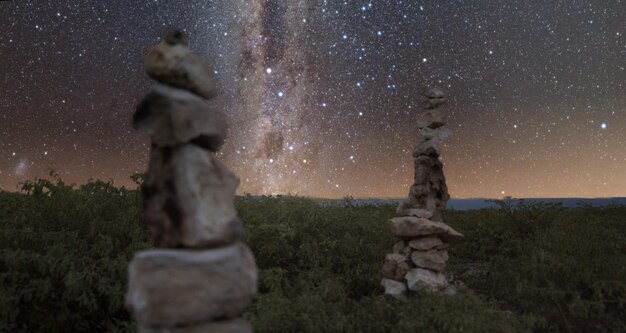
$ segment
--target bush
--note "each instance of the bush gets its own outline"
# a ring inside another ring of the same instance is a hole
[[[526,202],[505,202],[497,208],[463,212],[451,211],[446,216],[447,222],[466,235],[467,241],[450,249],[449,275],[468,286],[456,296],[421,294],[407,304],[381,296],[380,273],[385,254],[390,252],[395,240],[388,231],[387,220],[393,216],[395,207],[357,206],[347,197],[340,206],[324,205],[310,199],[289,197],[246,197],[238,198],[237,208],[247,228],[244,241],[253,249],[260,269],[259,282],[260,296],[244,316],[253,322],[256,332],[529,332],[554,332],[625,331],[626,275],[626,207],[564,209],[558,206]],[[52,181],[38,179],[24,184],[22,193],[0,193],[0,332],[133,332],[135,328],[123,305],[128,263],[134,252],[151,246],[141,217],[139,193],[96,180],[76,188],[56,179]]]

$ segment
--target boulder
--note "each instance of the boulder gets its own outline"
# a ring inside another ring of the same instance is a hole
[[[139,105],[133,119],[134,127],[149,135],[154,145],[160,147],[175,146],[190,142],[212,151],[217,151],[224,141],[227,133],[226,119],[222,113],[212,109],[206,101],[184,90],[169,87],[157,84]]]
[[[432,236],[428,236],[424,237],[413,239],[409,242],[409,246],[414,249],[421,251],[426,251],[440,247],[445,244],[438,237]]]
[[[392,234],[397,237],[405,239],[409,239],[424,236],[436,236],[445,242],[452,244],[460,242],[464,239],[464,236],[447,225],[441,222],[432,221],[428,219],[409,216],[410,217],[395,217],[389,221]]]
[[[434,292],[439,291],[447,287],[448,283],[445,277],[445,275],[439,272],[435,272],[427,269],[416,268],[409,271],[406,275],[407,285],[409,290],[415,291],[419,291],[426,290],[424,291]]]
[[[172,327],[154,327],[139,325],[139,333],[253,333],[252,325],[246,321],[241,319],[236,319],[234,320],[220,321],[188,326]]]
[[[169,327],[201,324],[217,319],[233,318],[239,316],[251,303],[257,292],[257,270],[252,253],[245,245],[238,243],[230,246],[212,250],[184,250],[158,249],[139,252],[133,258],[129,266],[128,292],[126,296],[126,306],[134,315],[139,324],[151,327]]]
[[[417,124],[419,128],[429,128],[436,129],[445,125],[446,121],[440,111],[436,110],[428,110],[423,112],[419,115],[417,120]]]
[[[397,281],[404,281],[404,277],[411,268],[410,266],[408,257],[403,254],[388,254],[385,259],[385,262],[383,266],[383,276],[386,278]]]
[[[389,279],[382,279],[381,285],[384,289],[384,294],[399,300],[403,300],[403,301],[407,300],[407,287],[405,282],[400,282]]]
[[[217,92],[217,82],[214,76],[214,72],[203,60],[198,54],[188,48],[184,42],[177,42],[181,39],[173,35],[172,38],[168,37],[164,42],[158,44],[151,49],[148,54],[145,61],[145,68],[146,72],[149,76],[157,81],[167,85],[187,90],[207,99],[213,98]]]
[[[428,250],[430,251],[413,251],[411,254],[411,260],[418,268],[422,268],[429,269],[434,271],[443,272],[446,266],[446,261],[448,260],[448,256],[447,251]]]
[[[238,217],[234,206],[235,194],[239,181],[229,170],[213,157],[211,153],[195,145],[186,145],[178,147],[153,148],[151,154],[149,168],[142,186],[144,213],[144,219],[157,247],[174,248],[178,247],[201,248],[214,247],[230,244],[238,240],[243,235],[243,225]]]

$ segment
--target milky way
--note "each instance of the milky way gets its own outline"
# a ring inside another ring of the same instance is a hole
[[[405,197],[412,178],[411,150],[418,138],[416,120],[422,88],[441,84],[450,91],[451,100],[442,109],[455,136],[443,148],[442,159],[452,197],[584,197],[626,196],[626,3],[622,1],[421,1],[249,0],[219,1],[4,1],[0,2],[0,73],[0,189],[17,190],[20,182],[55,171],[67,182],[81,184],[92,177],[134,187],[129,175],[146,170],[149,141],[129,125],[137,103],[153,84],[143,72],[143,57],[171,26],[186,30],[192,47],[213,66],[220,85],[219,96],[210,103],[228,116],[229,137],[218,157],[241,178],[240,194],[295,194],[319,197]]]

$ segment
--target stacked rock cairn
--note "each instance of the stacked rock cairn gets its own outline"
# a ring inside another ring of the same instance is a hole
[[[445,127],[446,121],[438,108],[447,102],[447,90],[439,87],[427,89],[423,94],[426,99],[422,107],[424,111],[419,115],[418,122],[421,139],[413,151],[415,173],[414,182],[410,189],[408,198],[402,201],[398,207],[396,217],[389,221],[391,233],[401,240],[393,246],[393,253],[386,256],[383,268],[383,279],[381,284],[386,294],[398,299],[405,300],[417,291],[442,292],[449,294],[456,294],[456,288],[448,282],[444,272],[448,258],[447,250],[450,245],[464,240],[464,236],[443,223],[443,215],[449,196],[443,170],[443,165],[439,158],[441,143],[452,135],[451,131]]]
[[[244,230],[234,207],[235,193],[239,179],[213,156],[224,141],[226,134],[225,117],[206,102],[216,95],[216,83],[212,71],[197,54],[190,50],[183,34],[176,31],[168,34],[165,40],[151,49],[146,59],[146,71],[149,76],[159,82],[139,105],[133,119],[134,127],[149,135],[152,142],[149,166],[142,186],[143,204],[143,217],[157,248],[136,253],[129,266],[129,278],[126,305],[135,317],[140,333],[204,333],[247,333],[253,331],[251,325],[239,317],[252,302],[257,292],[257,270],[252,251],[239,241]]]

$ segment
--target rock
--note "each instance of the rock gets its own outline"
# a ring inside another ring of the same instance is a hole
[[[397,281],[404,281],[404,277],[411,268],[409,262],[408,257],[401,254],[397,254],[388,254],[385,259],[385,262],[383,266],[383,277],[390,279]]]
[[[203,60],[199,55],[191,50],[174,35],[166,37],[166,41],[153,47],[149,52],[146,58],[145,65],[146,72],[149,76],[157,81],[167,85],[191,91],[192,92],[207,99],[213,98],[217,92],[217,85],[213,71]]]
[[[446,251],[429,250],[431,251],[413,251],[411,255],[411,260],[418,268],[422,268],[429,269],[434,271],[443,272],[446,266],[446,262],[448,259],[448,255]]]
[[[448,100],[445,98],[430,98],[421,103],[421,107],[426,110],[432,110],[437,108],[440,106],[445,104]]]
[[[404,241],[400,241],[396,243],[395,243],[393,247],[393,253],[396,254],[401,254],[405,248],[406,246],[406,242]]]
[[[431,218],[433,215],[433,213],[427,210],[423,209],[408,209],[403,212],[404,214],[404,216],[412,216],[424,218]]]
[[[443,87],[437,86],[426,89],[422,94],[422,95],[430,99],[434,99],[445,98],[449,93],[447,89]]]
[[[211,322],[196,325],[175,327],[152,327],[139,325],[139,333],[253,333],[252,325],[246,321],[241,319],[235,319],[235,320]]]
[[[129,279],[126,300],[127,307],[135,316],[138,323],[147,326],[162,326],[169,327],[204,323],[218,318],[223,319],[239,316],[251,303],[257,292],[257,270],[252,253],[245,245],[238,243],[227,247],[211,250],[181,250],[159,249],[137,252],[129,266]]]
[[[464,236],[447,225],[441,222],[432,221],[424,218],[410,217],[395,217],[389,221],[392,234],[397,237],[407,239],[423,236],[436,236],[445,242],[452,244],[460,242],[464,239]]]
[[[407,287],[405,282],[400,282],[389,279],[382,279],[381,285],[384,289],[384,294],[399,300],[406,301],[407,299]]]
[[[421,136],[424,140],[437,139],[440,141],[443,141],[451,137],[452,137],[452,132],[451,130],[447,128],[441,127],[437,129],[433,129],[428,127],[424,127],[426,128],[421,129],[420,134]]]
[[[446,123],[444,118],[440,111],[434,110],[427,110],[429,111],[422,112],[419,116],[417,120],[417,124],[419,128],[429,128],[436,129],[445,125]]]
[[[170,45],[179,45],[188,46],[188,42],[187,37],[182,31],[178,30],[172,30],[167,33],[164,39],[164,41]]]
[[[236,241],[243,235],[243,226],[237,215],[234,205],[235,193],[239,180],[225,167],[214,158],[211,153],[195,145],[185,145],[180,147],[152,148],[149,168],[142,186],[144,213],[144,220],[147,224],[157,247],[175,248],[179,247],[202,248],[226,245]]]
[[[438,247],[444,245],[444,243],[438,237],[432,236],[425,236],[427,237],[422,237],[414,239],[413,239],[409,242],[409,246],[414,249],[421,251],[427,251]]]
[[[404,206],[406,208],[418,208],[427,210],[433,213],[431,220],[438,221],[443,221],[443,213],[446,207],[449,196],[445,178],[443,171],[443,164],[438,158],[425,156],[421,155],[415,159],[415,168],[414,185],[410,188],[409,197]]]
[[[212,151],[217,151],[224,141],[227,133],[226,128],[226,120],[223,114],[211,109],[207,102],[191,93],[184,90],[168,87],[164,85],[156,85],[139,105],[133,119],[134,127],[149,135],[154,145],[160,147],[175,146],[190,142]]]
[[[434,272],[430,270],[417,268],[411,270],[407,273],[405,277],[407,281],[408,289],[414,291],[419,291],[423,290],[431,292],[439,291],[447,287],[448,283],[445,277],[445,275],[439,272]]]
[[[414,149],[412,155],[414,157],[424,156],[433,157],[437,157],[440,155],[440,151],[441,141],[437,139],[432,139],[430,140],[424,141],[418,144]]]
[[[452,284],[449,284],[446,288],[442,290],[442,293],[445,295],[453,296],[457,294],[458,292],[457,288]]]

